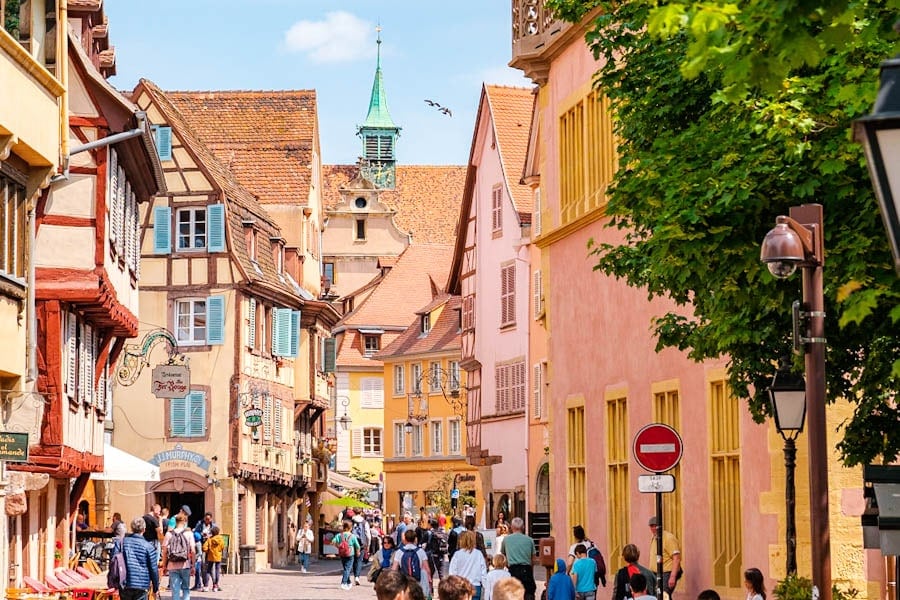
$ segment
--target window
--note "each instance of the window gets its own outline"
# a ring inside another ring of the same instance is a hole
[[[506,364],[495,365],[495,384],[496,390],[495,411],[499,414],[521,411],[525,409],[526,382],[524,361]]]
[[[443,455],[443,424],[442,420],[431,420],[431,454],[436,456]]]
[[[541,215],[542,211],[541,200],[541,194],[540,187],[536,187],[533,192],[533,207],[532,228],[535,236],[540,236],[542,233],[542,228]]]
[[[461,318],[462,322],[461,326],[463,331],[470,331],[475,329],[475,319],[474,302],[475,298],[474,294],[470,294],[463,297],[462,312]]]
[[[739,588],[743,584],[741,571],[743,538],[742,533],[740,458],[740,416],[742,409],[740,403],[729,390],[724,380],[710,381],[710,411],[709,415],[711,475],[711,498],[712,556],[717,557],[713,564],[713,584],[718,587]]]
[[[502,187],[498,185],[493,188],[491,196],[492,200],[492,230],[495,232],[502,230]]]
[[[367,206],[367,201],[366,199],[362,197],[357,197],[354,202],[354,206],[358,209],[365,209]]]
[[[544,302],[543,291],[542,272],[540,269],[536,269],[533,273],[533,319],[538,320],[544,316]]]
[[[394,424],[394,457],[402,457],[406,455],[405,432],[405,423],[399,422]]]
[[[383,388],[384,384],[382,377],[363,377],[360,382],[360,408],[365,409],[384,409],[384,392]]]
[[[399,396],[404,394],[406,389],[405,382],[405,369],[404,365],[394,365],[393,395]]]
[[[630,539],[629,517],[630,511],[629,493],[630,485],[629,477],[630,437],[628,433],[627,398],[623,393],[609,395],[606,400],[607,434],[606,442],[607,450],[607,475],[608,497],[613,506],[622,507],[622,510],[608,511],[607,518],[610,537],[609,548],[615,565],[620,562],[621,550]]]
[[[421,315],[420,319],[421,329],[421,334],[426,334],[430,331],[431,327],[431,316],[429,312],[425,314]]]
[[[579,524],[585,522],[586,510],[586,488],[585,415],[584,407],[583,403],[567,407],[566,438],[567,490],[569,523]]]
[[[462,428],[460,419],[457,418],[448,420],[448,440],[449,444],[448,451],[449,455],[457,455],[461,454],[461,432]]]
[[[566,224],[602,207],[606,202],[606,190],[615,173],[617,161],[612,124],[607,98],[596,91],[591,91],[560,117],[559,123],[560,200],[561,224]]]
[[[177,246],[178,250],[198,250],[206,248],[207,234],[206,212],[204,208],[189,208],[185,209],[178,209],[177,214]]]
[[[532,382],[533,392],[533,404],[532,417],[535,419],[541,419],[543,416],[543,373],[544,363],[537,363],[533,365],[533,378]]]
[[[458,391],[460,388],[460,368],[459,361],[449,361],[448,365],[449,375],[449,387],[450,391]]]
[[[299,345],[300,323],[300,311],[296,311],[286,308],[273,308],[270,312],[272,316],[272,355],[290,358],[294,358],[298,355]]]
[[[429,362],[429,391],[435,393],[441,391],[442,380],[441,382],[442,372],[440,362]]]
[[[0,162],[0,225],[0,254],[0,272],[12,277],[24,279],[25,275],[26,218],[26,202],[25,175],[12,168],[8,164]]]
[[[95,405],[96,398],[95,379],[95,367],[99,350],[99,337],[91,326],[76,314],[70,312],[65,315],[65,339],[64,343],[65,363],[65,393],[70,403],[70,407],[74,410],[81,406],[87,408]]]
[[[139,271],[139,211],[136,198],[124,169],[119,162],[118,154],[114,148],[108,148],[107,186],[107,216],[108,224],[107,228],[111,254],[117,257],[132,275],[136,279]]]
[[[418,423],[412,425],[411,440],[411,450],[413,456],[421,456],[423,453],[423,428],[422,424]]]
[[[380,350],[380,335],[364,335],[364,352],[366,357],[372,356]]]
[[[323,277],[327,280],[326,287],[330,284],[335,284],[335,266],[334,262],[323,262]]]
[[[381,429],[377,427],[364,427],[353,431],[353,441],[354,455],[358,456],[378,458],[382,456],[381,443]],[[360,442],[357,448],[357,440]]]
[[[501,305],[500,326],[505,327],[515,325],[516,321],[515,282],[515,264],[511,263],[501,267],[500,278],[501,295],[500,300]]]
[[[364,241],[366,238],[366,223],[365,219],[356,219],[355,224],[355,240],[360,241]]]
[[[174,300],[174,319],[177,341],[185,346],[208,344],[224,344],[224,296],[212,296],[205,298],[186,298]]]
[[[412,392],[415,394],[420,394],[422,390],[421,384],[422,376],[422,365],[419,363],[415,363],[411,365],[412,388]]]
[[[207,416],[206,393],[202,391],[191,391],[185,398],[173,398],[169,400],[169,437],[205,437],[207,432]]]
[[[667,382],[663,384],[654,384],[653,415],[655,422],[662,423],[667,425],[680,432],[680,406],[678,390],[672,388],[678,384]],[[663,521],[666,529],[674,534],[679,540],[683,538],[683,529],[681,515],[682,497],[680,489],[677,485],[675,491],[667,495],[667,501],[664,505]],[[683,461],[668,472],[675,477],[675,481],[682,481],[680,474]]]

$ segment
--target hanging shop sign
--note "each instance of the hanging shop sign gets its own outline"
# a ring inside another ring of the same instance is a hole
[[[262,419],[263,413],[262,409],[256,408],[251,408],[244,412],[245,421],[245,425],[249,427],[258,427],[262,425]]]
[[[0,461],[19,462],[26,462],[28,459],[28,434],[15,432],[0,432]]]
[[[190,391],[190,369],[186,366],[178,365],[160,364],[152,370],[151,393],[158,398],[182,398],[188,395]]]

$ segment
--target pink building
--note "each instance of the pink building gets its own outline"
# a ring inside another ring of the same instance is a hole
[[[486,507],[483,513],[484,522],[491,526],[498,513],[526,517],[527,425],[526,421],[529,324],[530,320],[528,248],[533,192],[521,182],[534,98],[528,88],[485,86],[482,92],[472,143],[449,290],[463,297],[461,367],[466,371],[468,411],[467,426],[469,463],[479,467]]]

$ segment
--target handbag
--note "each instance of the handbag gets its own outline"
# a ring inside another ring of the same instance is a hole
[[[374,583],[377,579],[383,569],[377,562],[373,562],[367,575],[368,581]]]

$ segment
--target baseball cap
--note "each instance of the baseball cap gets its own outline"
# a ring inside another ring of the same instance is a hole
[[[183,505],[181,508],[181,512],[182,512],[188,517],[192,516],[192,511],[188,505]]]
[[[659,524],[658,517],[654,516],[650,518],[648,522],[648,526],[658,526]]]

